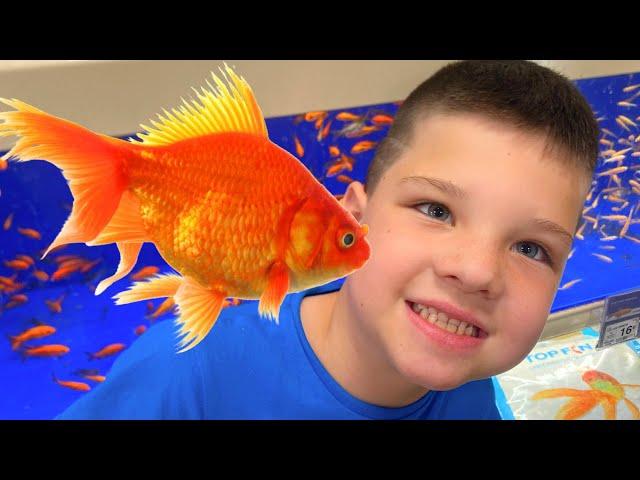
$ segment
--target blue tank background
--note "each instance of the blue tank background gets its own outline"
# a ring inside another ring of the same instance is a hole
[[[24,163],[11,163],[6,171],[0,171],[0,226],[9,214],[14,213],[12,225],[7,231],[0,227],[0,276],[10,277],[15,273],[3,263],[19,254],[31,255],[36,261],[36,267],[50,274],[55,270],[54,258],[59,255],[78,255],[91,260],[102,259],[88,274],[77,273],[64,280],[41,282],[32,275],[33,268],[18,272],[17,281],[26,283],[25,288],[17,292],[29,296],[26,303],[0,312],[0,383],[3,393],[0,397],[0,419],[51,419],[85,393],[58,386],[52,379],[52,373],[62,380],[82,381],[95,388],[96,384],[74,373],[79,369],[95,369],[106,376],[117,355],[90,361],[85,352],[94,352],[111,343],[123,343],[128,347],[137,339],[133,329],[140,325],[151,326],[146,318],[146,301],[117,307],[110,297],[130,286],[130,278],[119,281],[100,296],[94,296],[90,288],[115,271],[119,258],[116,246],[87,247],[81,244],[67,245],[40,262],[41,253],[53,240],[69,215],[72,198],[66,182],[57,168],[46,162],[35,161]],[[381,114],[395,116],[399,102],[328,111],[325,118],[317,122],[313,113],[266,119],[270,139],[296,156],[295,137],[304,148],[303,163],[335,195],[344,194],[349,178],[338,179],[341,174],[363,182],[375,149],[351,154],[352,147],[360,141],[379,142],[387,133],[389,125],[380,125],[379,130],[360,136],[347,137],[339,133],[345,129],[357,134],[359,128],[373,126],[373,116]],[[627,239],[603,242],[602,235],[616,235],[623,224],[603,221],[604,233],[593,230],[588,222],[583,232],[585,240],[575,239],[573,256],[568,261],[560,286],[579,277],[583,281],[557,293],[551,311],[602,299],[611,294],[640,286],[638,273],[640,245]],[[640,82],[640,73],[580,80],[575,82],[592,106],[601,127],[610,130],[618,139],[604,133],[601,138],[611,138],[617,150],[629,147],[619,140],[629,141],[634,151],[640,151],[638,128],[630,126],[628,132],[616,122],[617,115],[624,115],[636,123],[640,123],[640,108],[619,106],[617,102],[633,97],[640,89],[624,94],[622,88]],[[63,344],[70,347],[70,352],[59,358],[22,358],[20,352],[12,350],[7,338],[34,326],[34,319],[56,327],[57,331],[51,336],[26,342],[28,346]],[[610,210],[619,205],[600,199],[599,205],[587,214],[595,217],[611,214],[626,214],[639,203],[640,195],[626,191],[629,206],[620,212]],[[162,259],[153,245],[145,243],[134,272],[147,265],[159,266],[162,272],[173,271]],[[327,169],[337,162],[328,149],[333,145],[353,160],[352,171],[344,170],[335,175],[327,175]],[[51,313],[44,301],[56,299],[64,293],[62,313]],[[43,235],[39,241],[17,233],[17,227],[37,229]],[[607,176],[596,181],[589,206],[609,183]],[[640,170],[630,169],[619,176],[625,186],[633,177],[640,182]],[[341,121],[337,117],[342,111],[363,117],[360,121]],[[640,165],[640,158],[631,156],[630,150],[623,164],[630,167]],[[601,155],[595,175],[618,164],[610,163],[605,166]],[[632,224],[628,234],[640,239],[640,225]],[[591,253],[600,253],[612,258],[614,263],[604,263]],[[0,304],[7,305],[10,295],[0,293]],[[319,135],[331,121],[326,138],[319,140]],[[613,251],[599,249],[600,245],[614,245]],[[167,321],[172,315],[164,315],[156,321]],[[632,143],[628,137],[632,132],[635,137]],[[155,308],[163,300],[155,300]]]

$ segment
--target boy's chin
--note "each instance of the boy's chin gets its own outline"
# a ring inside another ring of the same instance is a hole
[[[454,389],[466,383],[477,379],[470,372],[462,370],[458,368],[454,369],[452,365],[444,366],[433,365],[433,363],[418,359],[404,359],[403,365],[397,365],[403,377],[409,382],[427,389],[437,391],[445,391]]]

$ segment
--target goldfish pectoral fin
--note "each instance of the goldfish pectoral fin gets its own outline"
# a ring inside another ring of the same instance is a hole
[[[616,420],[616,412],[617,398],[607,395],[599,400],[604,410],[604,419],[609,420]]]
[[[563,420],[573,420],[585,415],[595,407],[598,402],[597,397],[589,395],[582,395],[584,396],[577,397],[571,400],[561,407],[556,415],[556,419]]]
[[[117,305],[126,304],[146,300],[170,297],[174,296],[180,287],[184,279],[180,276],[175,274],[158,274],[144,281],[135,282],[128,290],[119,293],[114,296]]]
[[[95,239],[85,243],[89,246],[95,246],[121,242],[134,243],[143,243],[151,240],[146,232],[140,211],[140,202],[136,196],[128,190],[123,192],[116,211],[108,223]]]
[[[107,288],[115,282],[121,279],[131,272],[135,265],[140,251],[142,247],[142,243],[117,243],[117,246],[120,253],[120,261],[116,273],[110,277],[103,280],[98,284],[94,293],[96,296],[99,295]]]
[[[174,297],[179,314],[175,321],[181,328],[177,335],[182,336],[177,346],[181,349],[176,353],[182,353],[191,349],[201,342],[209,332],[218,318],[226,296],[226,292],[205,287],[189,277],[185,277]]]
[[[279,311],[281,305],[288,291],[290,283],[289,276],[289,268],[281,261],[275,261],[268,271],[267,286],[260,298],[258,309],[260,315],[271,319],[278,323]]]
[[[583,390],[572,389],[564,388],[553,389],[543,390],[537,393],[532,396],[532,400],[546,399],[550,398],[567,397],[577,397],[581,396],[586,392]]]
[[[626,398],[623,398],[624,401],[630,411],[632,415],[633,419],[638,420],[640,419],[640,411],[636,405],[632,402]]]

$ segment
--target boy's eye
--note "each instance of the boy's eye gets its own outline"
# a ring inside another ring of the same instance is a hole
[[[447,220],[450,216],[450,212],[444,205],[437,203],[426,202],[420,204],[416,206],[420,211],[433,218],[439,220],[443,221]]]
[[[531,242],[519,242],[517,250],[521,253],[530,258],[547,263],[551,263],[550,257],[543,247]],[[539,254],[543,256],[540,259]]]
[[[554,263],[548,252],[544,247],[533,242],[525,241],[516,243],[518,252],[523,254],[528,257],[547,264],[553,267]],[[442,221],[446,221],[452,216],[447,207],[441,204],[432,202],[424,202],[415,206],[418,210],[430,217]]]

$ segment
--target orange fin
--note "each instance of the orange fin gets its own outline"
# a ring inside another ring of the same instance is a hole
[[[598,404],[598,400],[596,396],[588,395],[583,395],[583,396],[575,398],[571,400],[561,407],[556,415],[556,419],[563,420],[571,420],[576,419],[585,415],[590,411]]]
[[[600,398],[600,403],[604,410],[604,418],[607,420],[616,420],[616,410],[617,400],[614,396],[606,395]]]
[[[227,294],[221,291],[204,287],[189,277],[185,277],[180,287],[174,297],[179,315],[176,320],[176,324],[181,326],[179,335],[183,336],[178,345],[181,349],[177,353],[182,353],[196,346],[205,338],[217,320]]]
[[[312,266],[323,244],[322,239],[325,232],[324,221],[324,216],[321,212],[313,208],[305,208],[306,202],[295,214],[292,220],[288,234],[288,238],[290,243],[290,250],[296,260],[297,264],[306,270]]]
[[[536,400],[552,398],[565,397],[580,397],[586,394],[584,390],[571,389],[565,388],[559,388],[553,389],[543,390],[537,393],[532,396],[532,400]]]
[[[116,273],[110,277],[102,280],[97,286],[94,293],[96,296],[100,294],[115,282],[121,279],[130,273],[133,269],[137,261],[139,253],[142,247],[143,243],[124,243],[118,242],[117,245],[120,255],[120,261]]]
[[[282,261],[277,261],[272,264],[269,270],[267,282],[267,286],[260,298],[258,311],[260,315],[275,320],[276,324],[278,323],[280,305],[285,297],[289,288],[289,269]]]
[[[212,73],[217,89],[208,82],[209,89],[201,88],[202,94],[194,89],[199,101],[192,100],[190,104],[182,98],[183,104],[177,109],[172,109],[172,113],[163,110],[164,116],[158,115],[160,123],[150,120],[154,128],[140,125],[147,133],[138,134],[142,141],[132,140],[133,143],[149,146],[166,145],[187,139],[201,136],[227,132],[242,132],[267,137],[268,133],[263,115],[256,101],[251,88],[246,81],[225,64],[225,70],[220,69],[226,81],[227,85]]]
[[[633,417],[633,419],[639,420],[640,418],[640,411],[636,405],[632,402],[626,398],[623,399],[628,408],[631,412]]]
[[[140,212],[140,202],[136,196],[130,191],[124,191],[122,195],[117,209],[109,222],[96,238],[86,243],[89,246],[103,245],[120,242],[133,243],[142,243],[151,241],[146,231]]]
[[[74,200],[71,214],[53,242],[44,253],[43,258],[53,249],[61,245],[71,243],[88,242],[94,239],[107,224],[115,212],[127,182],[123,167],[124,159],[133,147],[128,142],[95,133],[79,125],[48,114],[16,99],[10,100],[0,98],[1,102],[17,110],[0,113],[0,136],[20,136],[14,147],[2,158],[7,159],[15,157],[17,161],[28,161],[38,159],[46,160],[61,169],[64,176],[68,181]]]
[[[118,305],[156,298],[173,297],[177,306],[178,314],[176,324],[181,326],[179,334],[184,336],[180,341],[178,346],[182,349],[178,353],[186,351],[194,347],[203,340],[215,323],[222,308],[227,293],[204,287],[189,277],[183,277],[173,274],[165,274],[157,275],[146,281],[136,282],[127,291],[121,292],[113,297]]]

